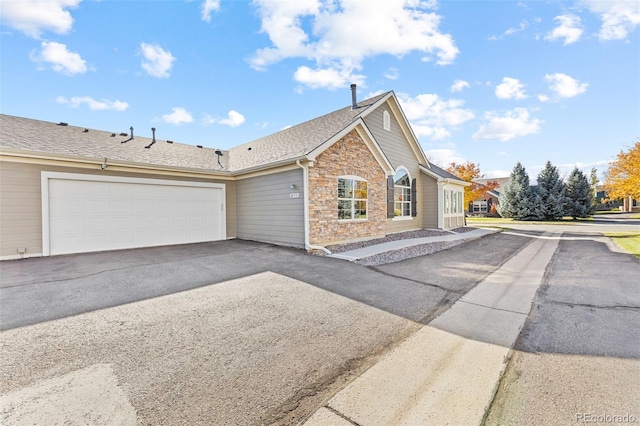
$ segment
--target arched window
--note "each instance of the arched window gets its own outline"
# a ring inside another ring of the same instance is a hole
[[[412,193],[411,186],[411,179],[407,170],[403,167],[399,167],[394,176],[394,217],[412,217],[411,213],[412,201],[411,197]]]
[[[338,220],[367,220],[368,195],[367,181],[357,176],[340,176],[338,179]]]
[[[389,112],[385,110],[383,113],[383,126],[384,130],[390,131],[390,127],[391,123],[390,116]]]

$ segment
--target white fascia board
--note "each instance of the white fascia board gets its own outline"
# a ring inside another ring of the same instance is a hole
[[[59,161],[97,165],[102,165],[105,161],[105,157],[91,157],[75,155],[59,154],[44,152],[1,148],[0,152],[0,156],[12,157],[18,159],[20,158]],[[141,163],[111,159],[106,157],[107,167],[120,167],[158,171],[160,175],[163,171],[172,172],[180,172],[201,174],[209,176],[215,176],[222,179],[227,178],[231,178],[231,173],[227,171],[213,170],[172,166],[158,165],[147,163]]]

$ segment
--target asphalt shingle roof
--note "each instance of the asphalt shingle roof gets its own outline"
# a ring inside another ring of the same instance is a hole
[[[133,140],[123,143],[129,136],[121,136],[120,133],[90,129],[0,114],[0,148],[15,149],[38,152],[132,162],[145,164],[215,171],[235,172],[297,158],[308,154],[351,124],[370,107],[390,92],[387,92],[358,103],[358,108],[354,109],[350,106],[285,129],[270,135],[222,152],[219,165],[215,149],[159,140],[149,148],[144,148],[153,142],[151,138],[135,136]]]
[[[116,160],[154,165],[215,171],[228,170],[228,155],[224,150],[220,160],[222,167],[218,164],[218,157],[213,148],[200,148],[196,146],[179,143],[169,143],[165,140],[158,140],[149,148],[144,148],[152,143],[152,138],[135,136],[134,129],[134,139],[124,143],[130,137],[112,132],[89,129],[69,125],[65,126],[49,122],[5,115],[0,115],[0,148],[16,149],[36,152],[88,157],[100,159]]]
[[[308,154],[315,149],[351,124],[370,107],[387,94],[388,92],[357,103],[358,108],[354,109],[350,106],[338,110],[297,125],[284,129],[278,132],[231,149],[230,154],[230,170],[239,170],[295,158]]]
[[[430,167],[432,171],[441,177],[447,179],[453,179],[461,181],[463,180],[459,177],[439,167],[432,163],[430,163]]]

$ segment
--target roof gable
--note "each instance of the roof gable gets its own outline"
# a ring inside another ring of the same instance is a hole
[[[309,154],[356,122],[358,118],[379,101],[386,93],[357,103],[358,109],[353,109],[349,106],[299,124],[234,148],[229,151],[230,157],[230,169],[234,171],[269,165],[273,163],[302,158]]]

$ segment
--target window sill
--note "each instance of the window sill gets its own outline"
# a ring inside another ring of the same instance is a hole
[[[415,218],[411,216],[397,216],[392,219],[392,221],[403,221],[412,220]]]
[[[367,222],[369,221],[368,217],[367,219],[338,219],[338,223],[340,224],[345,223],[356,223]]]

